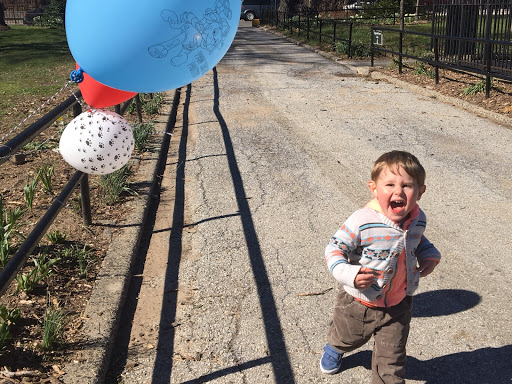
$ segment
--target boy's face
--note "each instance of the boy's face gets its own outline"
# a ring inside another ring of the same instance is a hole
[[[416,180],[407,173],[402,167],[398,166],[393,172],[387,166],[382,170],[377,180],[368,182],[368,186],[373,196],[376,197],[384,214],[393,221],[398,222],[405,218],[414,207],[425,191],[425,186],[418,186]]]

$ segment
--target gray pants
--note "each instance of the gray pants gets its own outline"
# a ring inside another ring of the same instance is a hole
[[[372,358],[372,384],[391,384],[405,383],[406,345],[410,326],[412,303],[412,297],[408,296],[401,302],[393,307],[385,308],[370,308],[357,301],[340,286],[339,286],[333,320],[327,334],[327,342],[341,353],[350,352],[362,346],[374,335],[374,346]]]

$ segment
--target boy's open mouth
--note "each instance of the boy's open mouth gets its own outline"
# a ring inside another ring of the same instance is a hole
[[[391,207],[392,212],[396,214],[401,212],[405,206],[405,202],[403,201],[391,201],[390,207]]]

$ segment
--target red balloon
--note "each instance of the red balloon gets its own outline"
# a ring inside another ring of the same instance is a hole
[[[124,91],[109,87],[95,80],[85,72],[83,74],[84,78],[82,82],[79,83],[79,87],[82,93],[83,98],[88,105],[94,108],[104,108],[119,104],[131,98],[138,93]],[[79,68],[78,63],[75,68]]]

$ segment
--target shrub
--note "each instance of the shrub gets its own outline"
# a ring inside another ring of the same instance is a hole
[[[462,92],[464,96],[473,95],[480,93],[485,91],[486,85],[486,81],[482,79],[473,85],[468,87],[464,88],[463,92]],[[490,79],[491,83],[491,87],[492,87],[494,80],[493,78]]]
[[[136,194],[128,185],[127,179],[131,172],[131,167],[128,165],[126,165],[113,173],[101,176],[102,198],[103,203],[109,205],[114,204],[119,201],[122,194],[125,193],[132,194]]]
[[[39,259],[32,257],[34,268],[27,274],[22,274],[16,278],[18,284],[15,292],[23,291],[27,293],[31,292],[35,287],[39,283],[45,279],[53,274],[52,266],[61,258],[57,258],[46,260],[46,255],[42,254]]]
[[[5,306],[0,306],[0,356],[4,354],[6,349],[6,343],[11,337],[11,327],[19,318],[21,313],[19,309],[9,310]]]
[[[344,41],[340,41],[342,42],[337,42],[335,48],[337,53],[345,54],[350,56],[350,53],[352,57],[371,57],[371,46],[362,42],[358,41],[353,41],[351,45],[351,51],[352,52],[348,52],[348,43]]]
[[[3,206],[3,198],[0,194],[0,267],[3,268],[7,264],[11,251],[11,239],[14,234],[18,234],[17,229],[18,226],[17,221],[21,218],[25,211],[19,208],[6,210]]]
[[[146,143],[150,136],[154,130],[154,123],[141,123],[133,125],[133,133],[135,145],[135,149],[139,152],[145,152],[147,148],[146,147]]]
[[[144,112],[150,115],[157,114],[159,113],[161,108],[162,102],[162,98],[161,94],[157,93],[151,95],[142,93],[137,95],[141,104],[141,107]],[[136,111],[136,102],[135,97],[129,106],[127,110],[130,115]]]
[[[26,207],[30,210],[33,208],[33,203],[36,190],[39,179],[39,175],[35,175],[37,176],[30,180],[30,176],[27,177],[27,183],[24,187],[24,194]]]
[[[37,174],[37,178],[41,181],[43,185],[43,189],[47,191],[48,193],[52,194],[52,177],[54,174],[55,163],[54,163],[50,166],[44,164]]]
[[[42,346],[44,350],[48,350],[52,349],[54,345],[62,339],[63,332],[64,328],[64,322],[68,312],[62,308],[59,307],[58,303],[55,304],[50,302],[50,298],[48,301],[43,320],[43,325]]]
[[[46,236],[52,245],[53,244],[61,244],[65,243],[67,235],[66,234],[59,231],[60,230],[56,230],[52,232],[47,234]]]

